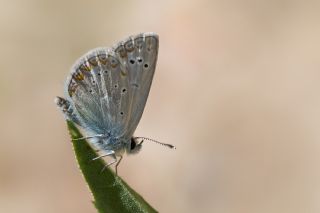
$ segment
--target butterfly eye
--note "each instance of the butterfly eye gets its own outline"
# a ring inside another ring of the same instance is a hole
[[[118,88],[118,84],[116,84],[115,83],[114,88]]]
[[[123,94],[127,92],[126,88],[123,88],[122,91]]]
[[[136,142],[133,140],[131,140],[130,149],[133,150],[136,146]]]
[[[124,112],[120,112],[120,115],[123,116],[124,114]]]
[[[147,68],[150,66],[148,64],[144,64],[144,67]]]

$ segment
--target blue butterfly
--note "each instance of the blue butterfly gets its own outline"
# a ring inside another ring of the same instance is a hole
[[[89,139],[89,143],[95,148],[104,153],[93,160],[110,155],[114,160],[106,165],[107,166],[116,163],[116,173],[124,152],[131,154],[138,153],[142,146],[143,140],[149,140],[166,146],[170,148],[176,148],[172,145],[163,143],[150,139],[142,137],[133,137],[133,134],[141,118],[149,93],[156,66],[159,43],[158,36],[154,33],[143,33],[129,37],[119,42],[111,48],[98,48],[90,51],[81,57],[72,68],[71,73],[66,82],[65,87],[65,98],[57,97],[54,101],[63,113],[66,119],[71,121],[78,125],[85,134],[84,139]]]

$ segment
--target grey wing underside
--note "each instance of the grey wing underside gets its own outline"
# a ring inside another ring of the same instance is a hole
[[[70,110],[64,110],[66,117],[86,129],[98,134],[105,134],[111,132],[114,136],[121,137],[130,138],[134,132],[141,118],[147,99],[151,85],[156,65],[158,50],[158,36],[153,33],[145,33],[130,37],[120,42],[111,48],[98,48],[93,50],[81,57],[72,69],[71,74],[66,83],[65,92],[66,98],[65,102]]]

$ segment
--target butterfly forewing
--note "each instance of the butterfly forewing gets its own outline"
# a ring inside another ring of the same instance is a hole
[[[141,34],[134,37],[128,39],[123,42],[120,47],[116,48],[116,53],[121,59],[121,54],[124,52],[122,46],[123,46],[126,52],[125,56],[122,59],[124,67],[126,67],[126,71],[129,78],[127,95],[125,96],[124,100],[126,104],[126,110],[124,116],[125,117],[124,122],[119,130],[119,135],[130,138],[135,130],[139,122],[143,112],[149,92],[153,77],[155,69],[157,59],[158,47],[158,39],[157,35],[153,34]]]

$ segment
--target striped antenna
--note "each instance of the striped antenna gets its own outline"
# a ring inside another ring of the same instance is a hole
[[[176,149],[177,148],[173,145],[160,142],[153,139],[148,138],[144,137],[135,137],[135,139],[140,139],[149,141],[162,145],[172,149]],[[141,144],[143,142],[142,140]]]

